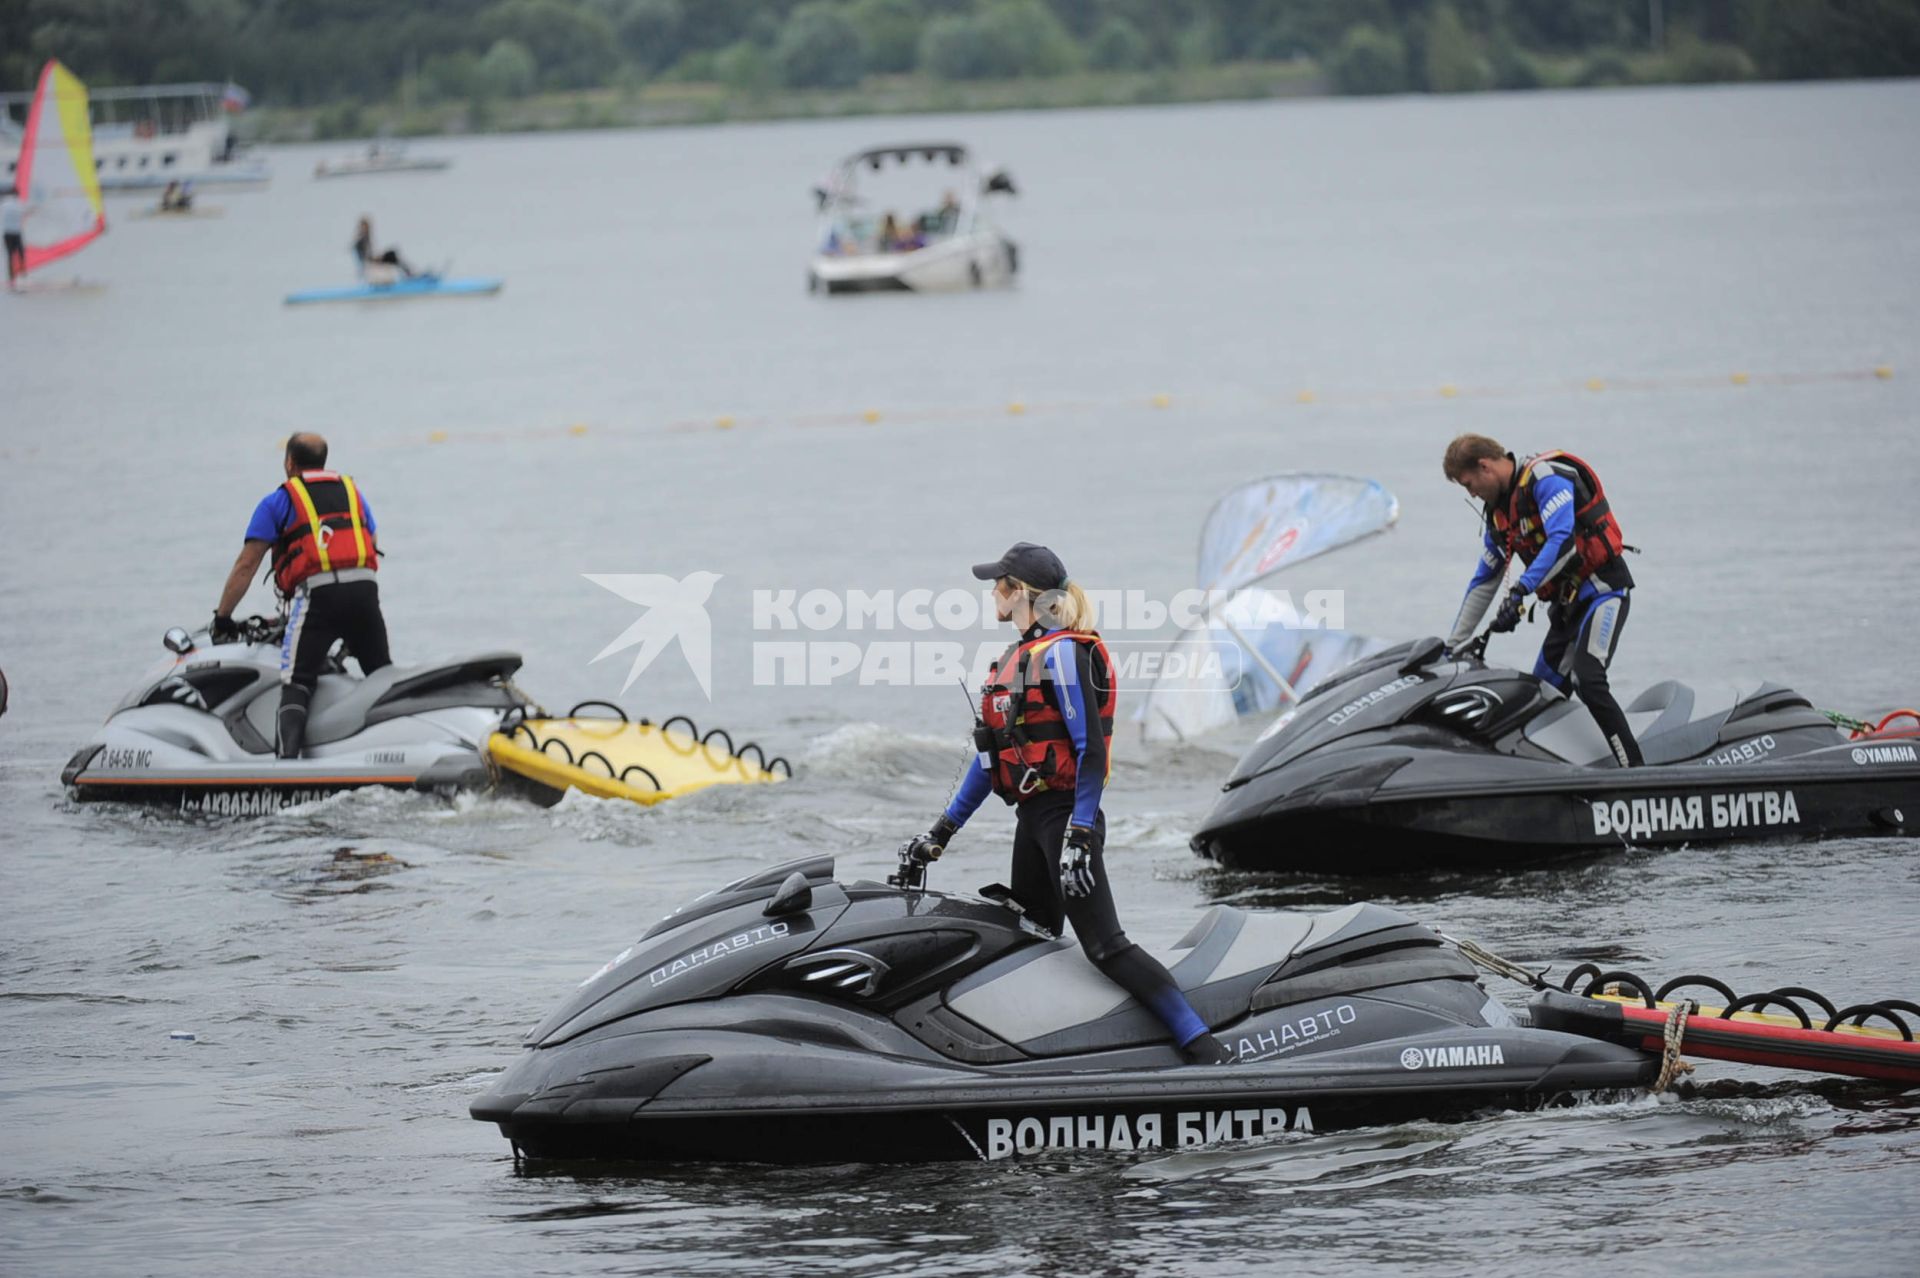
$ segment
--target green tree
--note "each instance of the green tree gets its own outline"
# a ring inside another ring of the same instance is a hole
[[[1480,91],[1490,86],[1493,77],[1490,67],[1482,57],[1456,11],[1448,3],[1440,3],[1434,10],[1428,25],[1425,54],[1426,86],[1429,91],[1443,93]]]
[[[564,0],[501,0],[477,14],[476,26],[485,41],[514,40],[534,55],[543,82],[555,88],[591,87],[604,83],[619,63],[618,40],[610,22],[599,13],[578,7]]]
[[[919,46],[918,65],[926,73],[943,80],[969,80],[1012,76],[1013,69],[1001,61],[999,48],[976,19],[970,16],[951,15],[930,21],[923,33]]]
[[[617,31],[623,52],[639,67],[651,75],[675,63],[686,50],[683,32],[687,18],[680,0],[598,0],[597,6]]]
[[[1093,34],[1088,47],[1088,59],[1091,66],[1103,70],[1138,70],[1148,65],[1150,50],[1145,38],[1134,24],[1123,17],[1117,15],[1107,18]]]
[[[853,0],[845,12],[858,31],[866,51],[868,69],[876,72],[893,73],[911,71],[917,61],[919,44],[925,25],[920,9],[912,0]]]
[[[534,54],[524,45],[515,40],[503,38],[495,41],[477,64],[471,95],[477,97],[523,97],[532,91],[537,81],[539,66]]]
[[[865,53],[856,27],[837,5],[820,0],[796,7],[783,25],[773,50],[773,63],[782,83],[790,87],[806,88],[817,87],[840,88],[856,85],[865,73]]]
[[[1346,94],[1387,94],[1403,92],[1408,88],[1406,52],[1404,43],[1398,36],[1384,32],[1370,25],[1363,25],[1347,31],[1328,63],[1328,70],[1337,89]]]
[[[1734,26],[1762,69],[1770,76],[1790,78],[1889,76],[1920,74],[1920,7],[1911,0],[1741,0]]]
[[[987,37],[998,49],[997,57],[1017,76],[1051,76],[1075,69],[1079,62],[1079,49],[1062,23],[1040,0],[992,0],[979,11],[978,21]]]
[[[776,73],[772,60],[765,50],[749,40],[742,39],[718,51],[713,58],[714,70],[721,83],[750,97],[764,96],[776,83]]]

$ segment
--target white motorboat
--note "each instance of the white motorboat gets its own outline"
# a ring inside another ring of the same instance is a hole
[[[965,145],[943,142],[875,147],[845,158],[815,194],[822,221],[808,275],[809,291],[842,292],[958,290],[1009,285],[1019,269],[1017,247],[996,225],[990,211],[991,196],[1014,194],[1013,180],[1002,170],[983,176]]]
[[[229,114],[244,105],[247,96],[237,85],[202,83],[92,89],[89,93],[93,148],[100,189],[108,191],[157,190],[177,181],[234,186],[263,185],[271,178],[265,161],[242,156],[229,122]],[[0,94],[0,154],[5,154],[6,182],[13,182],[33,94]]]
[[[445,157],[412,155],[404,146],[388,142],[375,141],[361,154],[321,161],[315,166],[314,178],[344,177],[403,172],[438,171],[450,168],[453,160]]]

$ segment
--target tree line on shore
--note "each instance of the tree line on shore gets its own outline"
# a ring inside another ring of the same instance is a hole
[[[635,90],[657,80],[717,84],[744,94],[855,87],[873,77],[910,76],[945,82],[1054,77],[1092,71],[1176,71],[1224,63],[1311,60],[1337,92],[1440,92],[1661,80],[1796,79],[1920,75],[1920,4],[1912,0],[411,0],[299,0],[14,0],[0,6],[0,78],[11,88],[29,88],[42,60],[57,56],[88,82],[103,85],[234,79],[264,105],[300,107],[411,96],[422,102],[506,100],[538,92],[613,87]]]

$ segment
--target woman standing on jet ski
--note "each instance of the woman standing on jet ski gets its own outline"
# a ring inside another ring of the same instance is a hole
[[[1117,688],[1107,650],[1090,623],[1093,611],[1082,589],[1070,581],[1060,559],[1046,547],[1021,542],[995,562],[973,566],[976,578],[993,581],[997,619],[1014,624],[1020,635],[995,664],[981,695],[976,732],[977,759],[931,830],[907,843],[906,853],[921,864],[937,858],[990,792],[1017,808],[1010,887],[1013,895],[1034,922],[1058,934],[1065,915],[1089,958],[1105,975],[1164,1021],[1184,1058],[1193,1063],[1225,1064],[1232,1056],[1210,1033],[1165,967],[1130,941],[1122,930],[1102,859],[1105,823],[1100,804],[1109,772],[1109,753]]]

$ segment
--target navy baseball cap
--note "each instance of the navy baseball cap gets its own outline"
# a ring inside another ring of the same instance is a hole
[[[1021,541],[1015,544],[996,561],[973,565],[972,574],[980,580],[995,580],[1001,577],[1009,577],[1026,583],[1043,591],[1064,588],[1068,582],[1068,575],[1059,557],[1047,547]]]

